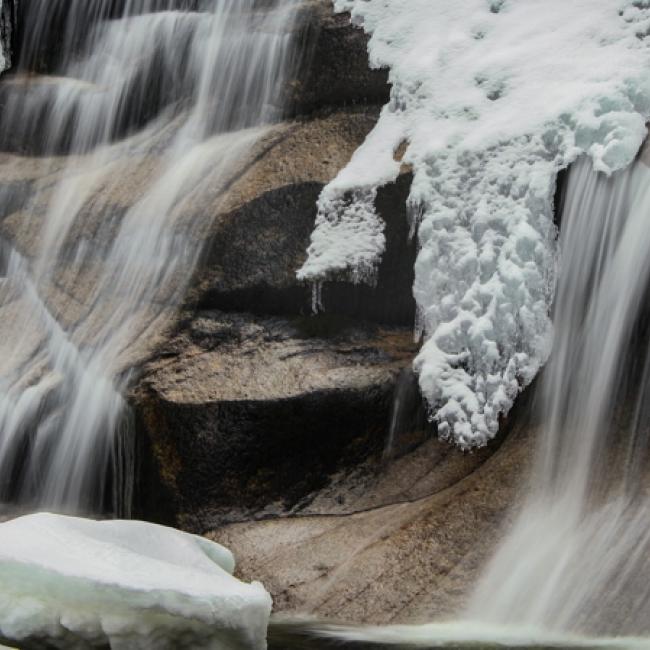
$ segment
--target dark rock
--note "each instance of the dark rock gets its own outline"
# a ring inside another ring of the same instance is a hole
[[[352,25],[349,13],[334,13],[332,0],[307,0],[300,25],[302,30],[302,40],[301,49],[304,62],[296,79],[291,81],[289,99],[296,113],[308,113],[328,107],[338,107],[357,104],[384,104],[389,100],[390,90],[387,69],[370,69],[367,48],[368,37],[360,27]]]
[[[200,312],[180,328],[179,334],[160,349],[146,368],[132,396],[139,432],[152,454],[145,456],[142,476],[149,477],[140,490],[139,509],[148,516],[168,516],[171,504],[177,524],[199,532],[221,522],[304,509],[314,493],[325,486],[333,474],[358,465],[372,455],[381,458],[395,380],[400,368],[409,363],[415,350],[410,330],[383,330],[349,321],[339,324],[331,338],[312,337],[301,320],[261,319],[246,315]],[[163,490],[153,490],[156,475]]]
[[[286,186],[269,192],[242,207],[221,227],[209,246],[200,281],[203,290],[198,301],[200,308],[216,308],[235,311],[250,311],[257,314],[305,314],[311,311],[311,287],[296,280],[296,273],[304,261],[316,215],[316,201],[324,185],[313,182]],[[412,292],[416,244],[410,239],[406,210],[406,200],[410,187],[411,175],[403,175],[394,183],[380,189],[376,203],[378,212],[385,220],[388,245],[379,267],[376,286],[343,282],[327,282],[322,289],[322,302],[327,312],[390,324],[412,325],[415,317],[415,303]]]
[[[412,290],[415,245],[409,241],[405,205],[410,183],[408,173],[380,191],[376,206],[387,222],[388,249],[379,271],[377,287],[328,282],[323,292],[326,313],[311,316],[310,287],[297,282],[296,273],[305,259],[320,190],[347,161],[375,121],[376,111],[354,110],[273,127],[216,202],[211,223],[204,218],[210,208],[204,204],[191,222],[206,221],[205,248],[186,300],[186,316],[177,326],[176,335],[159,345],[129,398],[135,410],[142,462],[139,503],[140,514],[200,531],[222,522],[298,512],[348,512],[433,488],[424,478],[446,453],[430,455],[433,465],[417,460],[374,482],[377,496],[365,495],[363,489],[381,468],[396,377],[411,361],[417,348],[412,335],[414,309]],[[436,481],[449,481],[451,474],[438,471]],[[415,492],[406,488],[417,475]]]
[[[18,0],[4,0],[1,5],[0,12],[0,50],[4,58],[4,70],[10,69],[14,64],[16,58],[15,53],[17,39],[16,36],[16,31],[18,23],[18,12],[19,4]],[[4,72],[1,68],[0,72]]]
[[[102,89],[79,79],[68,78],[70,64],[83,50],[87,38],[99,21],[122,16],[125,6],[124,0],[27,0],[20,4],[18,42],[20,54],[15,75],[0,84],[0,146],[1,150],[35,155],[57,155],[91,149],[101,141],[115,141],[140,129],[166,109],[182,111],[187,99],[196,90],[188,70],[187,43],[201,18],[200,13],[175,33],[173,51],[169,52],[169,45],[140,62],[140,69],[125,86],[114,113],[96,118],[107,122],[79,138],[79,117],[94,105],[93,96]],[[351,25],[348,14],[334,14],[330,0],[304,0],[298,12],[295,63],[288,73],[284,92],[279,91],[277,99],[285,107],[277,112],[286,117],[360,104],[383,104],[390,98],[386,71],[368,69],[367,38],[362,29]],[[137,14],[147,8],[153,11],[168,8],[191,10],[197,9],[197,0],[140,0],[129,4],[129,14]],[[62,95],[66,97],[67,107],[64,114],[59,110],[55,129],[49,128],[49,121]],[[8,19],[3,23],[3,16],[14,5],[5,3],[0,19],[0,37],[12,25]],[[236,126],[239,113],[234,114],[228,119]],[[265,9],[263,0],[258,9]]]
[[[308,315],[311,311],[311,286],[297,281],[296,274],[304,262],[316,216],[316,202],[323,187],[346,162],[374,124],[377,112],[368,109],[335,113],[288,125],[272,133],[262,146],[255,161],[230,188],[229,198],[217,208],[219,212],[207,237],[208,241],[187,301],[201,308],[275,315]],[[327,313],[383,323],[413,326],[415,314],[415,304],[412,292],[416,243],[410,239],[406,208],[411,176],[406,172],[394,183],[380,189],[376,203],[378,211],[386,223],[387,249],[379,266],[376,286],[343,282],[327,282],[323,287],[322,300]]]

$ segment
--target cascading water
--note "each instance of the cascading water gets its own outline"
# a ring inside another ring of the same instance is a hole
[[[646,398],[650,389],[650,234],[650,158],[647,146],[632,167],[610,177],[594,171],[590,159],[579,159],[571,168],[563,204],[561,228],[561,261],[554,316],[554,351],[541,379],[541,428],[531,485],[515,521],[479,583],[466,610],[456,622],[378,627],[337,626],[324,622],[295,622],[298,635],[292,635],[291,622],[271,627],[271,639],[280,638],[279,647],[290,647],[294,637],[312,636],[314,649],[351,643],[360,648],[392,647],[619,648],[650,648],[650,474],[650,409]]]
[[[554,350],[542,380],[543,429],[530,493],[513,528],[488,569],[471,603],[469,617],[492,622],[532,625],[554,630],[617,634],[648,634],[650,625],[647,614],[650,603],[650,507],[647,464],[650,421],[647,405],[648,374],[647,300],[650,277],[650,170],[642,154],[633,167],[610,178],[595,173],[586,159],[575,164],[570,173],[562,220],[560,276],[554,315]]]
[[[47,0],[29,3],[24,11],[24,42],[18,74],[3,84],[4,107],[0,129],[12,151],[30,151],[36,138],[44,172],[51,182],[15,201],[5,186],[4,204],[21,214],[16,236],[1,242],[4,277],[0,282],[0,501],[8,500],[66,510],[84,511],[102,509],[108,490],[115,492],[115,511],[128,516],[132,476],[128,409],[123,396],[134,360],[143,354],[178,306],[198,258],[207,218],[200,206],[213,205],[237,171],[236,164],[264,133],[263,127],[281,115],[283,80],[294,60],[291,38],[296,5],[290,0],[205,0],[193,2],[166,0],[99,0],[76,2]],[[61,26],[57,77],[35,79],[21,71],[43,57],[46,24],[53,15]],[[138,200],[117,211],[103,197],[119,194],[126,175],[117,173],[128,163],[138,183]],[[6,154],[2,159],[8,178],[37,159]]]

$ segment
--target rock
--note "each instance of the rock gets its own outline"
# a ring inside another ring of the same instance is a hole
[[[296,273],[304,261],[316,214],[316,200],[321,189],[347,161],[375,123],[377,110],[360,108],[271,126],[246,157],[226,171],[218,170],[187,200],[182,220],[192,226],[188,229],[196,250],[204,250],[186,301],[201,308],[297,315],[310,312],[310,287],[296,280]],[[65,247],[73,257],[75,246],[82,240],[92,241],[98,266],[104,261],[105,251],[127,210],[141,198],[153,177],[168,132],[155,134],[161,144],[153,142],[149,153],[134,155],[129,146],[115,151],[114,158],[99,169],[85,164],[85,156],[41,158],[0,154],[3,173],[0,182],[0,234],[28,258],[34,256],[40,243],[46,209],[65,163],[74,163],[87,174],[86,195]],[[377,206],[387,222],[388,249],[380,268],[377,286],[326,283],[322,298],[327,311],[379,322],[412,325],[415,311],[412,289],[415,243],[409,240],[405,204],[411,177],[407,173],[379,192]],[[83,277],[69,283],[63,276],[54,280],[58,288],[82,303],[96,270],[86,268]],[[61,264],[61,274],[69,270]]]
[[[303,36],[302,52],[303,62],[296,79],[291,81],[289,99],[296,113],[305,114],[328,107],[339,107],[353,104],[382,105],[388,102],[390,95],[387,69],[370,69],[367,48],[368,37],[361,28],[352,24],[349,13],[334,13],[332,0],[307,0],[299,22]]]
[[[376,112],[367,110],[335,112],[327,116],[278,127],[261,146],[258,158],[236,181],[219,207],[219,216],[214,219],[209,243],[189,299],[201,307],[269,314],[300,314],[310,311],[311,287],[296,281],[296,273],[306,258],[306,252],[316,215],[316,202],[322,188],[347,161],[375,122]],[[376,286],[356,285],[345,282],[325,283],[321,300],[328,312],[385,323],[413,326],[416,305],[412,294],[416,245],[410,238],[405,206],[412,177],[404,173],[398,180],[379,191],[376,208],[386,221],[388,246],[379,269]]]
[[[462,611],[484,565],[514,515],[514,507],[525,492],[521,489],[534,448],[531,438],[537,424],[529,421],[530,403],[516,405],[504,430],[501,446],[481,462],[466,477],[427,497],[346,516],[303,516],[225,525],[207,536],[231,547],[238,557],[238,577],[245,579],[254,576],[262,580],[272,595],[276,614],[304,614],[333,620],[375,624],[422,622],[445,619]]]
[[[408,471],[392,486],[385,480],[374,499],[363,496],[363,486],[381,464],[396,377],[411,361],[417,349],[412,337],[414,306],[411,292],[414,245],[409,242],[404,202],[411,178],[407,174],[381,192],[377,207],[386,218],[389,247],[375,288],[334,282],[323,290],[326,313],[315,319],[310,316],[310,289],[295,278],[303,262],[316,214],[316,199],[321,188],[347,160],[374,122],[375,113],[358,109],[282,125],[271,129],[210,209],[202,200],[199,215],[188,214],[188,222],[205,221],[199,235],[207,242],[186,300],[187,317],[178,324],[175,337],[158,347],[133,390],[131,401],[135,408],[144,461],[140,506],[142,513],[201,532],[220,521],[304,511],[345,512],[401,498]],[[415,471],[424,472],[441,457],[435,453]]]
[[[381,456],[396,375],[412,358],[415,351],[410,329],[383,329],[333,317],[285,319],[256,318],[249,315],[200,312],[183,325],[178,335],[157,351],[157,358],[146,365],[133,396],[139,433],[144,435],[154,461],[143,473],[159,475],[166,504],[171,495],[176,522],[184,528],[201,532],[218,522],[304,510],[319,489],[328,484],[330,476],[361,465],[370,455]],[[147,513],[164,513],[159,490],[144,490],[140,507]]]
[[[189,81],[186,58],[163,55],[170,50],[183,50],[202,14],[189,14],[195,18],[174,32],[173,43],[167,43],[164,50],[143,52],[141,69],[111,90],[118,93],[114,102],[118,109],[109,122],[84,136],[82,144],[73,139],[79,128],[78,116],[96,110],[95,95],[107,90],[84,80],[58,76],[66,73],[69,62],[79,55],[88,33],[99,20],[121,16],[123,3],[101,3],[101,12],[93,4],[56,0],[48,11],[48,21],[43,21],[43,0],[29,0],[20,4],[17,46],[21,55],[17,74],[0,84],[0,150],[37,155],[69,153],[71,149],[90,148],[103,140],[115,141],[143,127],[166,109],[181,107],[195,89]],[[386,70],[371,70],[368,63],[367,38],[362,29],[352,26],[348,14],[334,14],[331,0],[303,0],[297,11],[295,60],[299,62],[285,79],[285,91],[280,94],[285,106],[285,115],[289,117],[354,105],[383,105],[389,98],[388,74]],[[161,0],[157,3],[130,2],[130,14],[172,7],[198,12],[197,0]],[[43,138],[44,124],[51,118],[52,108],[63,103],[68,106],[70,118],[50,131],[50,139]],[[8,3],[0,14],[0,41],[9,39],[11,21],[5,15],[15,5]],[[169,83],[169,79],[185,79],[188,83]]]

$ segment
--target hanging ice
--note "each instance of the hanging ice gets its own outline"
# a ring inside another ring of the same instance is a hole
[[[323,192],[319,200],[319,213],[307,261],[298,276],[314,282],[344,274],[356,281],[370,278],[385,248],[383,224],[373,208],[377,188],[395,179],[401,169],[394,152],[406,142],[404,161],[415,170],[408,208],[418,229],[420,251],[416,265],[415,295],[425,342],[416,362],[422,388],[441,435],[465,447],[485,444],[497,432],[499,416],[507,412],[518,392],[533,379],[549,353],[551,326],[548,316],[554,289],[556,250],[553,202],[557,172],[586,152],[598,169],[608,173],[630,164],[646,134],[644,120],[650,113],[650,3],[646,0],[397,0],[337,0],[337,10],[351,10],[353,19],[372,35],[369,47],[372,65],[389,67],[393,93],[375,128],[349,164]]]
[[[19,643],[27,639],[34,646],[39,640],[48,647],[67,649],[110,646],[113,650],[128,649],[261,649],[266,647],[266,631],[271,609],[271,599],[260,583],[244,584],[233,577],[234,559],[228,550],[205,539],[160,526],[134,521],[111,521],[99,522],[40,513],[0,524],[0,641]]]

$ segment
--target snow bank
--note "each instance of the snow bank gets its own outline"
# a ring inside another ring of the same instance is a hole
[[[384,225],[373,209],[377,188],[394,180],[401,169],[393,154],[403,142],[408,145],[404,159],[415,170],[409,206],[421,249],[416,264],[415,295],[419,309],[419,327],[426,341],[416,363],[422,388],[441,434],[464,447],[482,445],[497,432],[499,415],[507,412],[520,389],[531,381],[548,356],[551,328],[548,314],[553,295],[556,260],[556,234],[552,214],[556,174],[581,154],[588,153],[597,169],[608,173],[630,164],[645,135],[644,118],[650,114],[650,0],[337,0],[337,10],[351,10],[353,19],[372,35],[369,48],[372,65],[389,67],[393,94],[373,132],[339,176],[323,191],[309,255],[298,276],[315,283],[341,275],[370,282],[385,247]]]
[[[271,599],[260,583],[244,584],[231,576],[235,561],[228,550],[205,539],[160,526],[135,521],[113,521],[99,522],[40,513],[0,524],[0,639],[8,643],[44,639],[50,647],[70,649],[110,645],[114,649],[252,649],[266,648],[266,632],[271,608]]]

